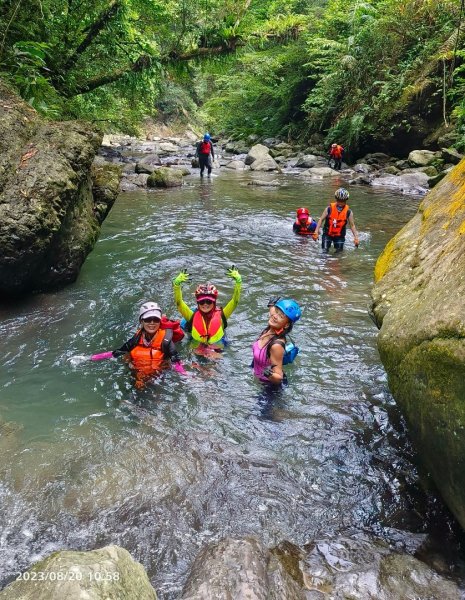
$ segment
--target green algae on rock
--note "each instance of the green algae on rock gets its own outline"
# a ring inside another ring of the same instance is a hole
[[[92,249],[98,237],[100,225],[116,197],[117,190],[106,196],[103,208],[101,197],[96,202],[92,193],[91,166],[101,142],[101,136],[88,125],[77,122],[48,122],[40,118],[37,113],[0,82],[0,125],[2,132],[0,145],[0,294],[14,296],[30,291],[52,289],[75,280],[87,255]]]
[[[372,292],[372,312],[379,327],[378,348],[388,375],[390,389],[406,417],[411,435],[426,467],[430,472],[445,501],[460,523],[465,529],[465,256],[465,160],[462,160],[424,199],[417,214],[388,244],[378,260],[375,269],[375,285]]]

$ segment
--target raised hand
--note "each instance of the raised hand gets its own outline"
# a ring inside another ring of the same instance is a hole
[[[173,284],[178,287],[183,285],[182,284],[189,281],[190,281],[189,276],[189,274],[186,269],[182,269],[178,275],[173,279]]]
[[[236,265],[232,265],[226,272],[227,276],[233,278],[237,284],[242,282],[242,278],[238,270],[235,266]]]

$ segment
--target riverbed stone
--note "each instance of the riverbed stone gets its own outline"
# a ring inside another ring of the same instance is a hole
[[[424,563],[407,554],[393,553],[383,541],[370,539],[365,535],[357,538],[339,538],[332,540],[319,540],[312,544],[306,558],[301,562],[304,582],[306,588],[320,591],[325,595],[321,598],[336,600],[367,600],[371,599],[382,600],[397,600],[411,598],[451,600],[459,600],[461,594],[457,585],[436,573]]]
[[[302,172],[302,176],[309,177],[319,179],[334,176],[339,172],[334,170],[329,167],[312,167]]]
[[[244,161],[237,160],[233,160],[226,163],[225,168],[232,170],[242,170],[246,168],[246,165]]]
[[[18,580],[7,586],[0,594],[0,600],[87,600],[156,600],[157,596],[142,565],[134,560],[124,548],[112,545],[96,550],[84,552],[66,550],[54,553],[40,562],[36,563],[23,575],[24,580]]]
[[[139,174],[144,173],[149,175],[157,168],[162,165],[160,157],[156,154],[151,154],[143,158],[136,163],[135,171]]]
[[[441,155],[445,162],[450,163],[454,165],[458,164],[464,157],[463,154],[459,153],[455,148],[441,148]]]
[[[388,374],[389,386],[407,421],[410,434],[426,467],[431,474],[446,503],[465,529],[465,322],[463,299],[465,295],[465,160],[462,160],[423,200],[416,215],[388,244],[377,262],[375,270],[375,286],[372,291],[372,312],[380,329],[378,344],[380,355]]]
[[[165,167],[160,167],[155,170],[147,179],[147,186],[153,188],[159,187],[166,188],[177,187],[182,186],[183,180],[183,176],[182,171]]]
[[[415,150],[410,152],[408,156],[408,161],[411,166],[426,166],[430,164],[434,161],[436,157],[436,153],[429,150]]]
[[[256,171],[272,171],[279,170],[279,167],[277,163],[270,155],[265,155],[267,156],[262,156],[253,161],[250,165],[251,170]]]
[[[75,280],[86,257],[93,247],[99,235],[102,212],[95,205],[90,174],[91,165],[100,146],[101,136],[87,124],[76,122],[46,122],[27,104],[20,99],[2,83],[0,87],[0,126],[2,131],[0,149],[0,294],[5,295],[19,295],[30,291],[55,289]]]
[[[270,155],[270,149],[266,146],[262,144],[255,144],[249,151],[245,159],[246,165],[251,165],[257,160],[261,161],[272,157]]]
[[[306,169],[314,167],[316,164],[318,159],[317,156],[311,154],[307,154],[307,155],[300,156],[297,160],[294,166],[298,168],[304,168]]]
[[[221,600],[225,598],[255,600],[305,600],[304,590],[290,577],[277,557],[269,554],[268,550],[254,537],[236,539],[228,538],[204,546],[196,557],[181,595],[181,600]]]

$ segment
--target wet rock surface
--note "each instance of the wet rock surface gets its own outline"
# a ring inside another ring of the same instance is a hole
[[[0,593],[0,600],[62,600],[66,598],[77,600],[156,600],[157,596],[149,581],[143,566],[132,559],[131,555],[124,549],[117,546],[108,546],[100,549],[86,552],[68,551],[57,552],[34,565]]]
[[[97,180],[93,187],[91,179],[91,166],[102,138],[87,125],[75,122],[56,123],[42,121],[37,113],[4,86],[0,84],[0,122],[3,134],[0,143],[0,293],[9,296],[19,295],[28,291],[53,289],[75,280],[82,264],[96,242],[102,222],[115,199],[118,186],[113,185],[118,176],[114,173],[103,182],[104,167],[100,166],[94,170]],[[99,196],[94,198],[93,191]]]
[[[462,160],[423,201],[417,214],[388,244],[376,264],[375,275],[376,284],[372,291],[372,312],[379,327],[378,348],[389,378],[389,386],[407,420],[410,433],[424,463],[431,474],[445,501],[463,527],[465,527],[465,471],[464,466],[465,446],[465,314],[463,308],[463,299],[465,295],[465,160]]]

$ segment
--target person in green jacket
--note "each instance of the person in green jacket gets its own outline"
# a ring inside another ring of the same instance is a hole
[[[233,265],[227,272],[228,276],[235,280],[235,284],[232,297],[224,308],[217,306],[218,290],[212,283],[199,284],[194,293],[197,304],[196,309],[192,309],[183,301],[181,286],[190,279],[186,270],[181,271],[173,281],[174,298],[178,309],[185,321],[182,325],[185,330],[190,333],[196,348],[202,347],[220,353],[225,347],[225,330],[227,326],[227,321],[237,306],[240,298],[242,278],[237,268]]]

